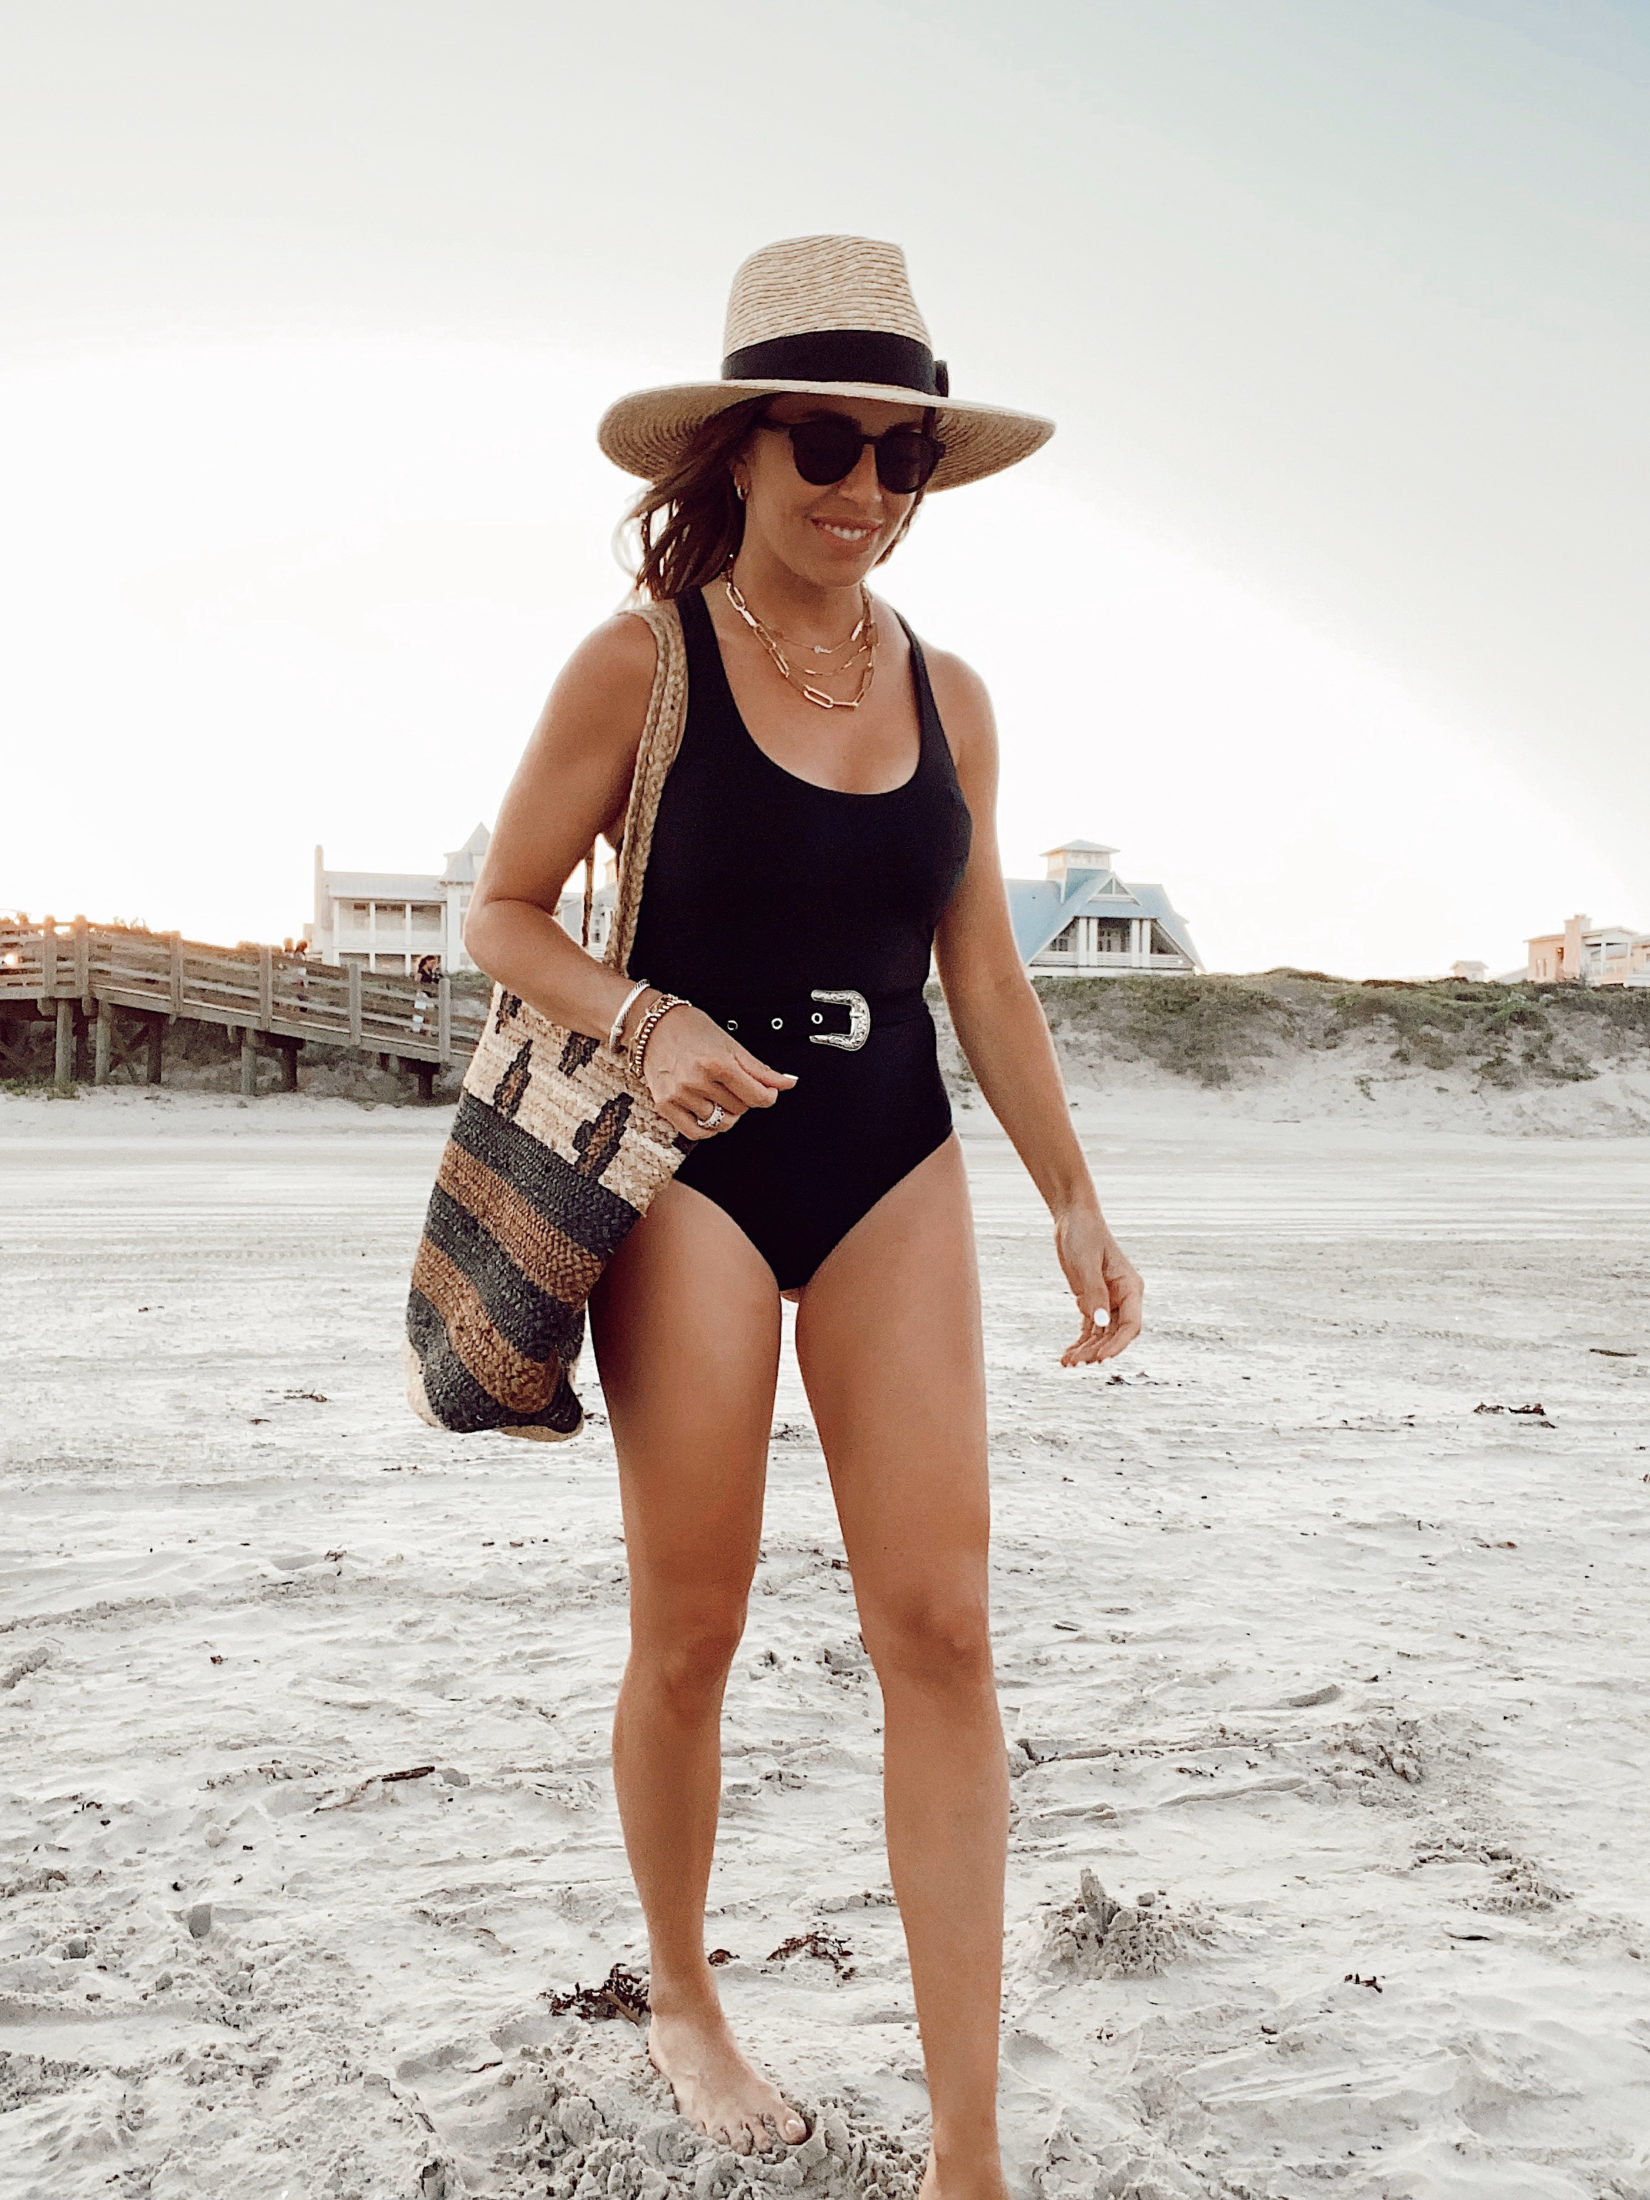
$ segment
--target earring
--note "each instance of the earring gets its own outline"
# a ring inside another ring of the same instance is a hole
[[[747,485],[734,478],[734,486],[736,495],[741,503],[746,502],[748,495]]]

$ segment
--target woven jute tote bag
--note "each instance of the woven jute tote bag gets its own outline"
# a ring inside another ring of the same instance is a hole
[[[573,1386],[584,1338],[586,1300],[603,1267],[684,1158],[689,1145],[630,1078],[626,1061],[589,1036],[558,1025],[501,986],[494,990],[485,1032],[471,1060],[429,1205],[409,1295],[404,1352],[409,1402],[426,1423],[454,1431],[498,1430],[545,1442],[577,1435],[585,1417]],[[658,646],[657,667],[621,836],[616,905],[602,960],[627,971],[660,793],[681,739],[687,704],[686,658],[680,619],[673,604],[631,606],[651,627]],[[590,890],[587,869],[584,934],[588,945]]]

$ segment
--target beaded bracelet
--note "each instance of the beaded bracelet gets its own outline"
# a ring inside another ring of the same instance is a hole
[[[642,1081],[645,1054],[654,1029],[659,1021],[675,1007],[692,1005],[683,997],[665,994],[651,1005],[638,1027],[629,1051],[629,1068],[632,1079],[639,1085]]]

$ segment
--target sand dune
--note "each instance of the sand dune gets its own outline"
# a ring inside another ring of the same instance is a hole
[[[554,1450],[423,1430],[400,1403],[394,1341],[442,1114],[117,1090],[69,1103],[0,1099],[0,1247],[5,1283],[0,1739],[0,2192],[47,2200],[616,2194],[912,2191],[926,2108],[908,1979],[879,1839],[879,1710],[795,1369],[778,1400],[764,1559],[729,1699],[725,1820],[711,1926],[734,2019],[818,2122],[807,2149],[752,2165],[694,2140],[646,2074],[632,2026],[551,2013],[550,1997],[643,1956],[605,1768],[605,1731],[625,1640],[623,1555],[606,1432]],[[1645,2200],[1650,2188],[1650,1884],[1641,1829],[1650,1704],[1643,1619],[1650,1492],[1650,1146],[1257,1116],[1233,1097],[1088,1091],[1078,1112],[1110,1210],[1149,1278],[1149,1336],[1113,1376],[1057,1367],[1071,1321],[1035,1194],[979,1110],[964,1117],[986,1276],[997,1494],[997,1628],[1014,1801],[1004,2101],[1016,2190],[1041,2200],[1295,2200],[1324,2189],[1366,2200]]]

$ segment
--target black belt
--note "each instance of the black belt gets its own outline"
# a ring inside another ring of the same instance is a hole
[[[812,1043],[854,1052],[861,1048],[875,1026],[913,1021],[927,1014],[927,1005],[920,986],[868,996],[852,988],[824,988],[786,997],[771,997],[763,1001],[722,1002],[706,1006],[706,1011],[756,1053],[771,1035],[804,1036]]]

